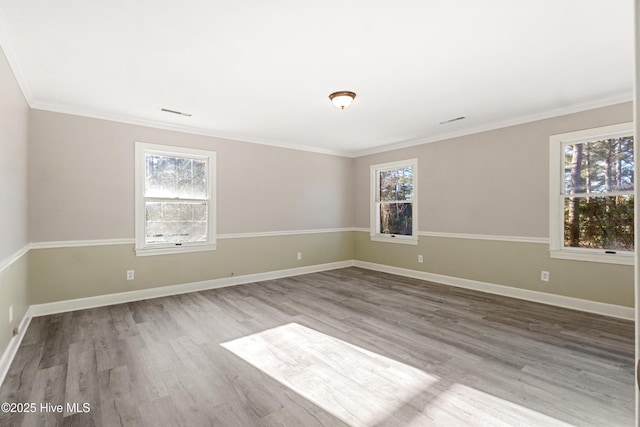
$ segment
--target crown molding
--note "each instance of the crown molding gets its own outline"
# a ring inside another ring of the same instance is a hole
[[[544,111],[539,113],[523,116],[506,121],[496,122],[468,129],[455,132],[441,134],[433,137],[413,139],[373,148],[350,153],[350,157],[361,157],[373,154],[377,154],[410,147],[481,133],[499,129],[567,115],[594,109],[633,101],[632,93],[626,93],[615,96],[562,108]]]
[[[58,104],[30,101],[29,105],[34,109],[115,122],[148,127],[165,130],[211,137],[233,141],[263,145],[286,149],[343,157],[354,158],[396,150],[465,136],[533,122],[594,109],[632,101],[632,94],[624,94],[568,107],[550,110],[505,121],[496,122],[456,132],[446,133],[430,137],[413,139],[385,145],[366,150],[352,151],[341,151],[324,149],[305,145],[289,144],[264,138],[258,138],[221,132],[200,128],[170,124],[162,122],[87,110]],[[18,81],[28,101],[31,99],[26,81],[17,77]]]
[[[163,122],[90,110],[61,104],[41,102],[34,99],[33,93],[21,67],[17,55],[13,49],[11,40],[6,25],[7,19],[0,8],[0,46],[4,52],[11,69],[28,105],[34,109],[134,125],[228,140],[233,141],[263,145],[286,149],[350,158],[356,158],[426,144],[522,124],[617,104],[632,101],[634,96],[631,92],[594,101],[579,104],[563,108],[549,110],[534,114],[522,116],[511,120],[496,122],[456,132],[444,133],[430,137],[418,138],[387,144],[369,149],[353,151],[331,150],[312,146],[286,143],[269,139],[216,131],[209,129],[171,124]]]
[[[34,101],[29,104],[32,109],[108,121],[147,127],[158,129],[210,137],[220,139],[239,142],[263,145],[292,150],[344,157],[352,157],[349,152],[324,149],[305,145],[289,144],[264,138],[258,138],[242,135],[220,132],[208,129],[195,127],[170,124],[163,122],[100,112],[60,104],[40,102]]]

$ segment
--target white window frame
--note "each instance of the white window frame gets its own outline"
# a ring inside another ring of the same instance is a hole
[[[564,164],[564,145],[587,142],[623,136],[635,135],[633,123],[629,122],[555,135],[550,136],[550,191],[550,258],[629,265],[634,265],[634,252],[626,251],[607,251],[602,249],[564,247],[564,201],[563,186]]]
[[[212,151],[136,142],[135,147],[135,250],[136,256],[158,255],[193,252],[207,251],[216,249],[216,153]],[[200,159],[206,159],[208,167],[207,197],[208,209],[207,213],[208,229],[207,242],[193,242],[177,244],[145,244],[145,237],[146,214],[145,205],[145,154],[151,154]]]
[[[370,181],[371,185],[370,200],[370,237],[372,241],[417,245],[418,243],[418,162],[416,158],[411,159],[380,164],[370,165]],[[412,235],[409,236],[380,233],[379,228],[379,207],[380,203],[379,198],[379,172],[396,169],[411,167],[413,172],[413,196],[410,201],[412,205]]]

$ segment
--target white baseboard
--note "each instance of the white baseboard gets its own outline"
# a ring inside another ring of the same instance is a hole
[[[355,261],[354,266],[387,273],[424,280],[437,283],[495,294],[540,303],[623,319],[628,320],[635,320],[634,308],[564,296],[494,284],[408,269],[361,261]]]
[[[361,261],[350,260],[345,261],[232,277],[125,292],[42,304],[32,305],[29,310],[30,316],[34,317],[91,308],[161,297],[275,279],[354,266],[428,281],[453,286],[535,302],[557,306],[634,321],[635,315],[633,308],[553,294],[443,275]]]
[[[198,291],[250,283],[342,268],[354,266],[354,260],[344,261],[275,271],[189,283],[111,294],[40,304],[31,305],[27,310],[19,326],[19,333],[11,339],[7,347],[0,357],[0,386],[4,381],[6,376],[32,318],[35,317],[66,312],[137,301]]]
[[[345,261],[226,278],[119,293],[34,305],[30,306],[20,323],[18,335],[12,338],[0,359],[0,384],[2,384],[28,327],[32,317],[117,304],[198,291],[275,279],[354,266],[362,268],[474,290],[588,312],[634,321],[635,313],[633,308],[522,289],[489,283],[418,271],[362,261],[349,260]]]
[[[354,266],[354,261],[350,260],[310,266],[230,277],[177,285],[173,285],[105,295],[33,305],[29,308],[33,317],[104,306],[143,300],[192,292],[250,283],[336,269]]]
[[[12,337],[6,349],[0,358],[0,385],[2,385],[12,362],[23,339],[32,317],[31,309],[28,308],[18,327],[18,333],[16,336]]]

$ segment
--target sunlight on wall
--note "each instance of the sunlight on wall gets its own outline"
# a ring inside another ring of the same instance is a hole
[[[388,422],[409,425],[513,425],[524,421],[546,426],[567,425],[555,419],[530,409],[467,386],[429,374],[421,370],[295,323],[281,326],[221,344],[225,348],[314,404],[350,425],[356,426],[371,425]]]

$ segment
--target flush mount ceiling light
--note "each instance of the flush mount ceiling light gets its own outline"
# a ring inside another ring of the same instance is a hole
[[[329,95],[329,98],[335,106],[343,110],[351,104],[356,96],[355,92],[347,91],[339,91],[333,93]]]

